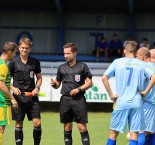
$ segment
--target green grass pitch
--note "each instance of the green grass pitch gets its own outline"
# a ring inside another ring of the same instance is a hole
[[[50,112],[43,112],[41,113],[42,117],[42,136],[41,145],[64,145],[63,138],[63,125],[59,123],[59,115],[58,113]],[[109,134],[109,125],[110,123],[111,113],[94,113],[90,112],[92,113],[88,113],[89,123],[87,124],[90,137],[91,145],[105,145]],[[33,145],[33,141],[32,132],[33,129],[32,122],[27,121],[27,118],[25,118],[23,130],[24,134],[24,144],[22,145]],[[11,126],[7,126],[5,130],[5,133],[3,139],[3,145],[15,145],[14,136],[14,121]],[[77,127],[75,123],[74,122],[73,129],[73,145],[82,145],[81,141],[81,137],[77,129]],[[126,134],[124,134],[120,133],[117,140],[117,145],[127,145]]]

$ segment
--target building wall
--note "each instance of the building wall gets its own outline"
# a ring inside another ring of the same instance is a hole
[[[114,33],[117,33],[120,40],[124,41],[129,31],[129,20],[128,14],[111,14],[93,13],[95,14],[89,13],[68,13],[64,15],[64,30],[63,34],[64,38],[63,43],[72,42],[76,43],[78,45],[80,54],[86,54],[91,55],[93,50],[95,49],[96,40],[103,34],[109,42],[111,40]],[[53,13],[45,12],[44,13],[38,12],[26,12],[28,13],[20,12],[0,12],[0,46],[6,41],[18,41],[20,34],[25,34],[25,32],[31,35],[33,40],[33,47],[32,52],[37,53],[41,53],[56,54],[58,47],[58,17],[57,13]],[[155,41],[154,36],[155,38],[155,15],[150,15],[144,14],[146,15],[135,15],[135,39],[140,43],[144,37],[148,38],[151,45]]]

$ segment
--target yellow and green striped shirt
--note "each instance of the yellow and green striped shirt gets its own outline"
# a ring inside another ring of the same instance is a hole
[[[10,91],[10,85],[11,79],[9,70],[6,63],[1,59],[3,58],[0,58],[0,81],[4,81],[5,83],[5,84]],[[11,104],[11,102],[10,98],[5,95],[4,95],[2,91],[0,91],[0,107],[7,106]]]

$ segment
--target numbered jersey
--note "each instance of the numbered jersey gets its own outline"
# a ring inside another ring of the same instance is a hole
[[[146,78],[150,78],[150,76],[154,73],[146,63],[135,58],[129,58],[123,57],[125,58],[116,59],[109,67],[106,71],[105,73],[108,77],[109,78],[113,76],[115,76],[116,84],[116,89],[117,93],[119,96],[117,100],[115,110],[129,109],[132,108],[141,107],[142,105],[142,100],[141,96],[140,91],[144,90],[144,83],[146,80]]]

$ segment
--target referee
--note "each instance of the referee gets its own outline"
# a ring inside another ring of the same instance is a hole
[[[9,67],[10,73],[13,78],[13,85],[11,85],[11,90],[13,91],[14,95],[15,98],[19,105],[18,109],[13,109],[13,120],[16,120],[15,137],[16,145],[22,145],[23,143],[23,130],[22,132],[24,117],[25,119],[25,114],[27,114],[28,120],[32,120],[34,128],[33,131],[34,145],[39,145],[40,143],[42,130],[41,132],[40,108],[39,105],[39,100],[37,96],[38,93],[42,82],[42,76],[41,72],[40,63],[37,59],[30,57],[29,54],[32,44],[31,40],[27,38],[22,38],[19,42],[19,47],[20,57],[15,59],[9,63]],[[26,97],[23,92],[32,92],[32,97]],[[36,82],[35,79],[35,75],[36,77]]]
[[[87,129],[86,123],[88,122],[87,111],[86,104],[86,100],[84,95],[86,90],[92,86],[92,74],[91,74],[87,65],[76,60],[77,51],[77,47],[75,44],[71,43],[67,43],[67,44],[63,46],[64,50],[64,56],[67,62],[59,66],[57,73],[57,75],[55,80],[51,79],[51,83],[52,87],[56,89],[60,87],[61,81],[62,83],[61,93],[62,95],[60,101],[60,122],[65,124],[64,125],[64,139],[65,145],[72,145],[72,123],[73,121],[77,123],[78,130],[80,131],[82,141],[83,145],[90,145],[90,141],[89,136]]]

